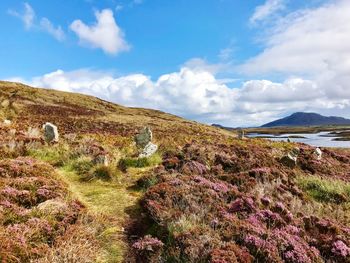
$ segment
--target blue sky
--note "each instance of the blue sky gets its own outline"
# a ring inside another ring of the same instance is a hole
[[[37,86],[91,94],[123,105],[155,108],[207,123],[217,122],[227,125],[256,125],[297,110],[316,111],[326,114],[335,114],[349,117],[349,95],[345,84],[347,65],[344,61],[339,61],[338,57],[348,58],[348,27],[344,26],[342,18],[349,17],[349,1],[341,0],[322,1],[318,0],[251,0],[247,1],[227,0],[98,0],[47,1],[37,0],[18,1],[2,0],[0,4],[0,32],[2,36],[0,43],[0,78],[20,81]],[[313,45],[313,41],[329,41],[333,36],[343,42],[344,47],[330,43]],[[324,83],[336,83],[338,89],[331,94]],[[325,22],[323,13],[328,14],[332,27]],[[320,74],[329,78],[319,78]],[[314,38],[307,39],[308,34]]]

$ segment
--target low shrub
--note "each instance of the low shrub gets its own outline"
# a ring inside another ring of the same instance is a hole
[[[52,245],[73,225],[75,225],[83,209],[83,205],[77,201],[67,198],[68,193],[66,185],[60,181],[53,168],[49,165],[28,157],[24,158],[1,160],[0,163],[0,262],[31,262],[36,260],[41,257],[50,250]]]
[[[137,184],[140,188],[145,189],[147,189],[152,186],[158,183],[158,179],[157,176],[153,175],[154,174],[151,174],[144,176],[140,178],[137,182]]]
[[[71,161],[71,168],[79,175],[86,175],[92,169],[94,165],[91,158],[84,156],[79,158]]]
[[[125,171],[129,168],[133,167],[134,168],[142,168],[157,165],[161,163],[162,161],[162,159],[160,155],[159,154],[155,154],[150,157],[138,158],[128,158],[130,157],[120,159],[118,166],[120,170]]]
[[[116,171],[112,166],[98,165],[97,166],[92,168],[87,174],[83,175],[81,180],[84,181],[90,181],[96,179],[98,179],[106,181],[112,180],[115,176],[116,175]]]

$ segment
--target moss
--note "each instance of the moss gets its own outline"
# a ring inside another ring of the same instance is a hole
[[[307,192],[308,195],[317,201],[321,202],[340,203],[349,202],[350,198],[350,184],[339,180],[329,180],[325,179],[315,176],[304,176],[297,178],[297,182],[302,189]]]

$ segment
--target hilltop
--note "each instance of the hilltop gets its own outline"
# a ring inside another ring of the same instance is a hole
[[[350,119],[344,119],[346,118],[332,116],[328,117],[315,113],[298,112],[284,118],[273,121],[263,125],[260,127],[269,127],[292,126],[311,126],[332,125],[350,125]]]
[[[209,262],[213,263],[250,262],[350,262],[350,151],[342,149],[316,149],[308,145],[285,142],[274,142],[262,139],[238,139],[234,132],[198,123],[156,110],[124,107],[86,95],[34,88],[18,83],[0,82],[0,262]],[[158,151],[150,157],[140,157],[133,138],[146,125],[153,131],[153,142],[159,146]],[[57,125],[59,136],[57,143],[43,140],[42,125],[47,122]]]

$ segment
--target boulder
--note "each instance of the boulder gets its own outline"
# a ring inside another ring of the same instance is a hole
[[[149,142],[144,148],[141,153],[140,152],[139,158],[149,157],[153,155],[158,149],[158,146],[157,145],[152,143],[153,142]]]
[[[152,132],[150,128],[148,127],[144,127],[140,132],[140,133],[136,135],[134,139],[136,143],[137,148],[144,149],[150,142],[151,144],[152,138]]]
[[[291,152],[282,157],[280,161],[281,161],[282,164],[291,168],[293,168],[297,165],[297,161],[298,157],[297,156],[292,153],[294,152]]]
[[[44,133],[44,137],[45,141],[49,143],[52,142],[57,142],[59,138],[59,136],[57,126],[54,125],[48,122],[47,123],[43,125]]]
[[[322,158],[322,150],[320,148],[316,148],[314,152],[315,156],[316,156],[317,160],[321,160]]]
[[[63,214],[67,211],[68,207],[63,201],[55,199],[51,199],[39,204],[37,207],[38,211],[39,211],[45,214],[54,215],[58,215]]]

